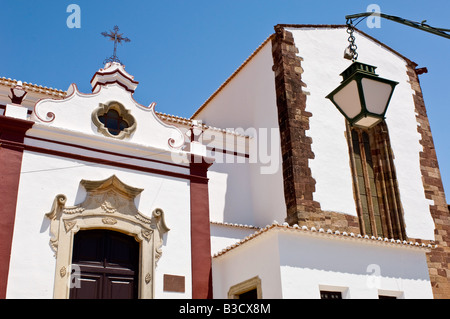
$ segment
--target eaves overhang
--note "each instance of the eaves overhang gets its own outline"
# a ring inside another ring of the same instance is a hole
[[[263,228],[239,241],[234,244],[229,246],[214,254],[212,258],[217,258],[223,256],[232,251],[238,249],[245,248],[248,243],[260,237],[277,232],[288,232],[295,235],[302,236],[312,236],[329,240],[340,240],[364,244],[381,246],[394,248],[419,250],[424,252],[428,252],[432,249],[437,248],[437,245],[431,244],[420,243],[416,241],[410,241],[371,236],[344,232],[328,230],[324,230],[323,228],[318,229],[314,227],[311,227],[295,225],[291,226],[287,223],[281,224],[275,222]]]

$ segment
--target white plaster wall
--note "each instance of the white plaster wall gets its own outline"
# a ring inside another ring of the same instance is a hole
[[[209,183],[208,185],[210,209],[210,217],[211,221],[222,222],[226,222],[251,225],[255,225],[255,219],[253,213],[253,207],[250,196],[251,186],[249,183],[249,167],[245,164],[230,164],[217,164],[215,162],[208,172]]]
[[[432,299],[433,295],[427,265],[425,251],[365,244],[343,240],[337,240],[306,236],[299,237],[293,234],[285,233],[280,233],[279,238],[280,271],[284,299],[313,299],[320,298],[320,289],[338,290],[343,291],[343,297],[350,299],[378,299],[378,290],[389,291],[407,299]]]
[[[215,224],[211,224],[210,230],[211,236],[211,256],[219,252],[227,247],[235,244],[246,237],[256,232],[258,229],[239,227],[227,225]]]
[[[221,257],[213,258],[212,268],[213,278],[213,295],[215,299],[224,299],[228,298],[228,292],[231,286],[238,284],[244,281],[257,276],[261,279],[262,291],[262,297],[268,299],[278,299],[282,297],[278,250],[278,242],[276,236],[268,236],[254,239],[246,244],[246,249],[236,249]]]
[[[136,198],[136,206],[142,214],[150,216],[154,208],[164,209],[166,225],[171,229],[164,237],[163,254],[157,266],[155,276],[155,298],[191,298],[190,221],[190,204],[189,181],[179,179],[79,161],[24,151],[13,240],[7,291],[7,298],[52,298],[55,272],[55,257],[50,245],[49,221],[44,215],[50,211],[54,199],[57,194],[66,194],[68,206],[82,203],[87,192],[79,185],[80,179],[95,180],[102,180],[114,174],[125,183],[145,190]],[[163,274],[181,275],[186,277],[186,293],[176,295],[162,292]]]
[[[207,125],[224,128],[241,129],[255,137],[251,142],[256,155],[249,164],[215,163],[210,169],[210,200],[212,204],[211,215],[218,221],[234,223],[253,224],[259,226],[264,226],[271,223],[275,220],[282,222],[286,217],[286,212],[281,165],[281,153],[279,143],[279,133],[275,89],[274,74],[272,70],[273,61],[270,40],[249,61],[208,104],[195,118],[201,120]],[[224,208],[215,204],[223,200],[223,195],[225,191],[229,200]],[[265,133],[268,138],[262,138]],[[219,192],[214,191],[220,188]]]
[[[377,299],[380,291],[408,299],[432,299],[433,295],[429,277],[425,250],[385,246],[363,243],[361,239],[352,241],[335,238],[320,237],[313,235],[271,230],[218,257],[213,259],[213,272],[214,298],[225,298],[230,287],[255,276],[261,277],[263,298],[304,299],[320,299],[320,289],[342,291],[345,299]]]
[[[337,87],[343,79],[338,75],[352,63],[343,58],[343,51],[348,44],[346,28],[336,29],[297,29],[287,29],[293,34],[296,45],[299,50],[298,56],[303,57],[302,66],[303,70],[302,79],[307,85],[306,89],[309,93],[306,110],[313,114],[310,120],[310,129],[307,133],[313,140],[312,149],[316,157],[309,162],[312,174],[317,183],[314,199],[320,202],[322,209],[340,212],[356,216],[356,209],[353,194],[347,142],[345,138],[345,123],[343,117],[325,96]],[[406,72],[406,63],[403,59],[361,34],[356,32],[356,43],[358,47],[359,61],[376,66],[376,72],[382,77],[399,82],[395,90],[386,115],[386,121],[388,126],[399,188],[404,214],[407,235],[413,238],[434,239],[434,224],[429,211],[430,201],[425,198],[420,169],[419,154],[422,149],[415,116],[412,91]]]

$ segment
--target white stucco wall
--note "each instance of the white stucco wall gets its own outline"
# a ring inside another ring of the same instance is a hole
[[[313,299],[320,298],[320,290],[342,290],[344,298],[353,299],[377,299],[380,290],[396,293],[403,298],[410,299],[425,299],[433,297],[426,259],[425,252],[404,248],[387,247],[340,240],[334,240],[305,236],[300,239],[294,234],[283,233],[279,238],[281,278],[283,289],[283,298],[292,299],[312,298]]]
[[[136,206],[142,214],[149,216],[156,207],[164,210],[166,223],[170,230],[164,237],[162,250],[163,254],[157,265],[155,275],[155,298],[191,298],[191,292],[190,195],[188,180],[146,173],[54,156],[25,151],[23,156],[22,171],[19,189],[7,291],[7,298],[53,298],[53,287],[55,272],[55,260],[54,253],[49,244],[50,236],[49,221],[44,215],[50,211],[54,199],[57,194],[66,194],[68,206],[80,204],[84,200],[86,192],[79,184],[82,179],[93,180],[103,180],[114,174],[124,183],[144,190],[135,200]],[[171,293],[163,292],[163,274],[185,276],[186,293]]]
[[[309,163],[316,185],[315,200],[320,202],[322,209],[340,212],[356,216],[356,209],[353,194],[347,142],[345,138],[345,119],[325,96],[335,89],[343,79],[339,76],[352,62],[343,58],[343,52],[348,43],[346,29],[322,28],[315,29],[309,28],[286,28],[293,34],[296,46],[299,51],[298,56],[304,58],[301,63],[304,70],[301,78],[307,85],[306,91],[310,93],[307,98],[306,110],[313,114],[310,120],[310,130],[306,132],[313,140],[312,147],[315,157]],[[406,63],[402,58],[363,35],[357,32],[355,36],[359,54],[358,61],[376,66],[376,72],[381,77],[399,82],[395,90],[386,115],[400,194],[403,207],[407,235],[413,238],[434,239],[434,224],[429,211],[429,205],[433,203],[425,198],[420,169],[419,154],[422,150],[417,125],[413,100],[413,94],[406,71]]]
[[[219,252],[229,246],[231,246],[238,242],[244,238],[254,233],[258,229],[238,225],[224,224],[212,223],[210,227],[211,241],[211,256]]]
[[[408,299],[429,299],[433,297],[426,259],[426,249],[409,248],[398,245],[388,246],[377,243],[368,243],[361,239],[347,240],[325,235],[321,236],[308,234],[301,231],[289,231],[273,229],[213,259],[214,298],[226,298],[229,288],[234,285],[256,276],[261,278],[263,298],[304,299],[320,299],[320,290],[335,290],[343,292],[343,298],[354,299],[377,299],[379,294],[387,294]]]
[[[210,219],[213,221],[238,223],[242,224],[255,225],[255,220],[253,214],[253,204],[250,197],[250,172],[247,164],[224,164],[214,163],[208,172],[209,183],[208,185],[210,208]]]
[[[278,243],[275,236],[261,237],[247,243],[246,249],[236,249],[228,253],[224,257],[213,258],[213,295],[215,299],[224,299],[228,298],[228,290],[233,286],[256,276],[261,279],[262,291],[262,297],[268,299],[278,299],[282,297],[281,275],[280,270],[278,250]]]
[[[256,156],[249,160],[250,164],[216,163],[209,169],[211,213],[213,221],[264,226],[275,220],[283,222],[286,217],[286,212],[281,165],[281,153],[279,145],[279,134],[274,77],[272,69],[273,61],[270,41],[268,41],[232,78],[194,119],[202,120],[207,125],[223,128],[240,129],[255,138],[249,141]],[[227,201],[223,206],[218,204],[224,201],[224,195]]]

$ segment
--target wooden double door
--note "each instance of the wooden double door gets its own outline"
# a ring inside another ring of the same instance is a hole
[[[72,273],[72,286],[70,290],[70,299],[134,299],[138,297],[139,259],[139,243],[132,237],[118,232],[107,230],[80,230],[74,237],[73,253],[72,264],[75,265],[74,269],[79,270],[79,274]]]

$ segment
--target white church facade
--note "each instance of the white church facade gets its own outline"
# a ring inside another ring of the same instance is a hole
[[[449,298],[448,237],[450,230],[449,214],[415,63],[362,32],[357,31],[359,53],[364,63],[376,65],[379,76],[398,82],[383,121],[368,130],[351,126],[326,97],[341,81],[339,74],[351,64],[342,55],[347,36],[344,26],[277,25],[274,32],[255,51],[189,119],[161,113],[154,104],[142,105],[132,97],[139,83],[121,63],[111,62],[95,72],[91,80],[92,92],[80,92],[75,84],[63,91],[0,77],[0,214],[0,298],[62,298],[222,299],[231,298],[293,299],[335,298],[360,299],[394,298],[415,299]]]

